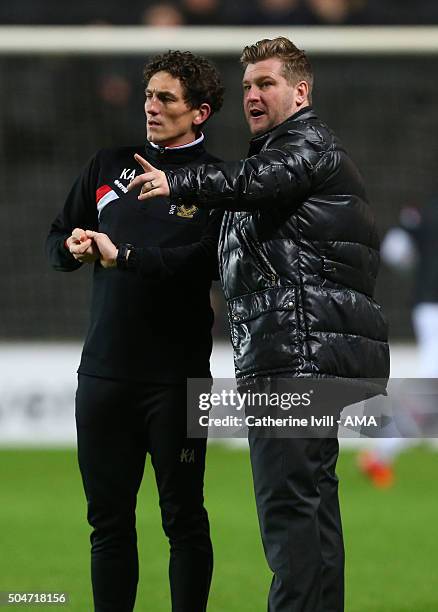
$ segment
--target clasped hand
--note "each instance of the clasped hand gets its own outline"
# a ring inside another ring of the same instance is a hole
[[[101,264],[105,268],[115,267],[118,250],[106,234],[80,228],[75,228],[66,242],[66,246],[75,259],[83,263],[92,263],[99,259]],[[128,185],[128,192],[140,186],[139,200],[144,200],[159,196],[170,196],[170,191],[166,175],[163,171],[157,169],[141,156],[135,153],[135,158],[145,171],[144,173],[134,178]]]
[[[82,263],[92,263],[99,259],[102,267],[107,268],[115,267],[118,250],[111,240],[106,234],[90,230],[86,230],[79,228],[75,228],[66,242],[67,247],[74,258]]]

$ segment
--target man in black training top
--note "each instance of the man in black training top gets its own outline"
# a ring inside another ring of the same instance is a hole
[[[91,567],[95,611],[130,612],[134,607],[138,577],[135,519],[136,497],[142,478],[147,452],[151,455],[158,488],[163,527],[170,543],[170,578],[172,610],[180,612],[203,612],[206,608],[213,562],[207,512],[202,504],[206,441],[186,439],[186,378],[210,377],[209,360],[212,346],[211,331],[213,316],[209,296],[212,279],[216,276],[217,243],[222,214],[176,204],[167,198],[158,198],[154,204],[139,202],[134,194],[127,191],[127,184],[143,169],[132,158],[137,152],[163,171],[215,161],[204,149],[202,126],[222,106],[223,89],[218,72],[209,61],[186,52],[173,51],[157,57],[145,66],[147,145],[101,150],[93,157],[75,183],[60,214],[54,220],[47,241],[47,254],[55,270],[73,271],[84,263],[94,263],[91,318],[79,368],[76,413],[79,463],[88,505],[88,519],[92,529]],[[93,237],[87,237],[85,230],[93,230]]]
[[[300,382],[309,381],[321,401],[308,409],[327,410],[326,414],[338,418],[340,409],[350,402],[345,393],[357,387],[370,395],[384,392],[389,369],[386,321],[373,297],[379,258],[379,242],[373,216],[359,172],[338,139],[310,107],[313,76],[308,57],[289,40],[283,37],[262,40],[245,48],[241,60],[244,66],[243,89],[244,112],[253,136],[247,158],[238,162],[202,165],[197,168],[163,172],[137,157],[146,172],[133,179],[130,189],[142,188],[139,200],[154,206],[154,197],[171,194],[173,200],[189,206],[192,201],[206,209],[220,207],[226,210],[219,243],[221,276],[228,305],[236,373],[240,385],[262,383],[262,389],[274,393],[284,388],[291,394]],[[258,514],[266,557],[273,573],[268,612],[341,612],[344,608],[344,552],[338,497],[338,482],[335,470],[339,450],[336,426],[330,435],[276,439],[257,435],[250,427],[250,450]],[[342,391],[329,401],[327,392],[333,382]]]

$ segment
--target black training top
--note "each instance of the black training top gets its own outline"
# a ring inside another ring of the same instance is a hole
[[[144,172],[134,159],[134,153],[138,153],[162,170],[209,162],[215,159],[206,152],[201,141],[189,146],[171,149],[155,147],[150,144],[99,151],[90,161],[72,187],[62,211],[53,222],[47,240],[46,248],[51,265],[58,271],[72,271],[82,266],[65,247],[64,243],[74,228],[93,229],[106,233],[115,244],[130,243],[136,247],[127,270],[105,269],[97,262],[94,267],[90,323],[78,372],[84,374],[122,380],[174,383],[184,382],[187,377],[210,377],[209,360],[212,345],[211,330],[213,318],[209,295],[211,280],[217,277],[217,244],[222,214],[173,203],[168,198],[158,197],[141,203],[137,198],[138,191],[128,193],[126,187],[135,176]]]

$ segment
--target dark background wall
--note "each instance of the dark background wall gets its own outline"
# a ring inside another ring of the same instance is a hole
[[[86,267],[76,273],[64,274],[50,271],[44,255],[44,242],[51,220],[61,206],[74,178],[90,156],[100,147],[143,142],[144,137],[143,92],[141,70],[146,57],[100,58],[38,57],[0,58],[0,224],[2,236],[0,242],[0,339],[57,339],[82,337],[86,327],[89,293],[90,269]],[[381,234],[397,221],[399,209],[406,204],[421,206],[438,192],[437,166],[438,158],[438,83],[434,77],[438,72],[438,57],[315,57],[313,61],[316,74],[314,105],[321,116],[337,133],[362,171]],[[227,89],[225,107],[207,129],[208,146],[213,153],[228,160],[245,156],[249,135],[241,113],[241,72],[236,58],[213,58],[223,74]],[[382,267],[376,294],[390,318],[392,339],[410,337],[411,275],[402,276]],[[226,333],[224,319],[220,315],[217,332]],[[222,310],[222,301],[217,297],[218,309]]]

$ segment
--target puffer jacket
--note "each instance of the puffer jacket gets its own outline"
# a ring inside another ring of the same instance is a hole
[[[196,202],[199,207],[226,208],[219,244],[221,279],[228,304],[231,333],[237,378],[264,377],[300,377],[331,378],[362,382],[375,392],[384,392],[389,371],[389,356],[386,321],[373,295],[379,263],[379,242],[373,214],[368,203],[360,174],[335,135],[318,118],[311,108],[306,107],[270,131],[251,140],[248,159],[232,163],[207,165],[170,173],[168,177],[172,200]]]

